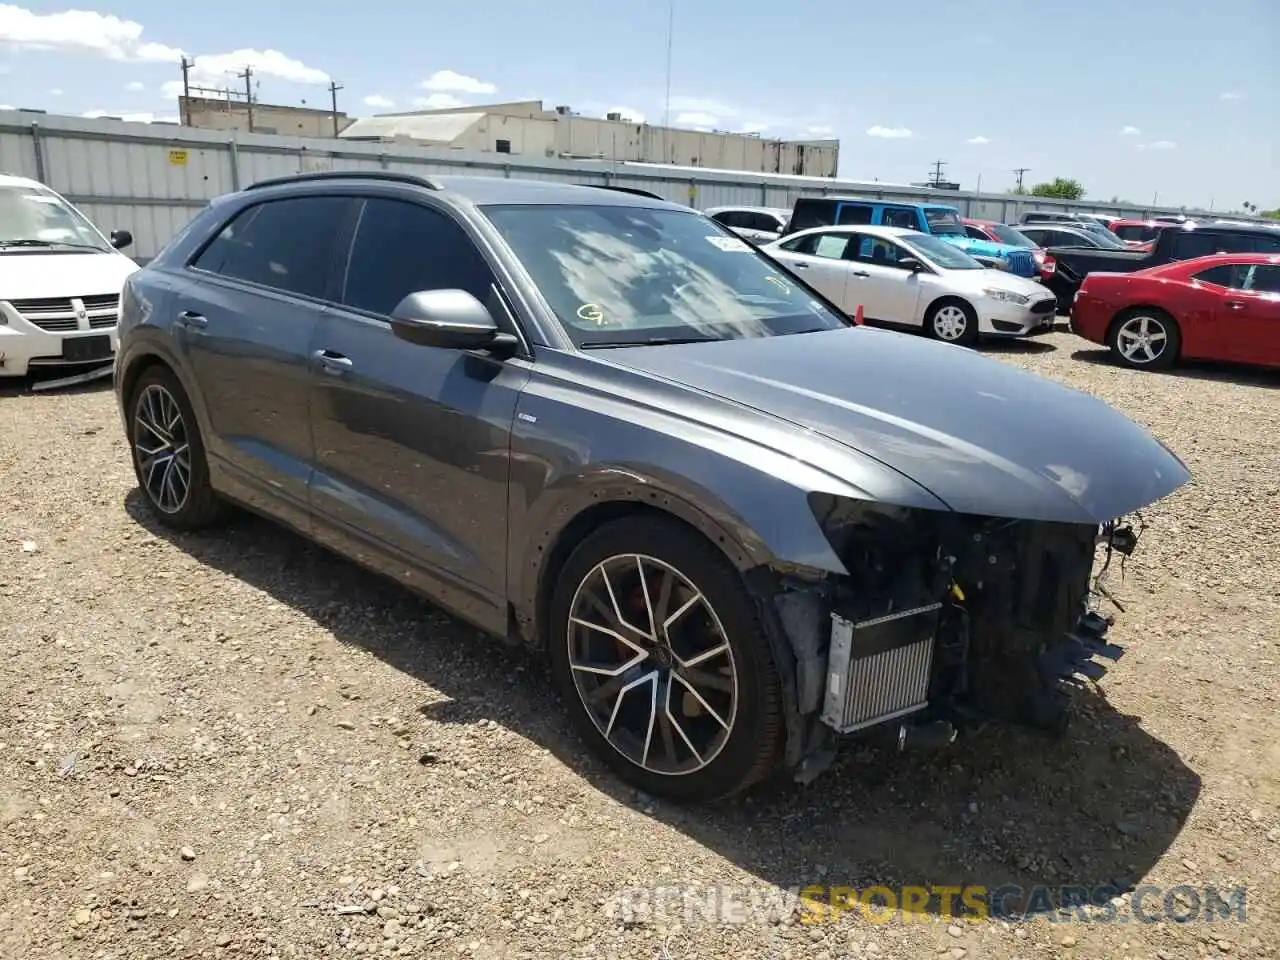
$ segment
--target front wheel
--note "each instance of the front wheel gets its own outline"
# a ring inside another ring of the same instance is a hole
[[[552,600],[549,645],[555,682],[575,721],[593,751],[627,782],[646,792],[682,801],[712,801],[740,792],[775,772],[781,762],[783,727],[779,678],[756,609],[738,573],[708,541],[676,521],[648,516],[619,519],[599,529],[576,548],[562,571]]]
[[[1114,355],[1126,366],[1142,369],[1166,369],[1174,363],[1180,349],[1180,331],[1172,317],[1160,310],[1140,308],[1127,311],[1116,318],[1110,331],[1109,344]]]
[[[972,306],[962,300],[945,300],[933,305],[925,319],[925,326],[928,333],[936,339],[964,346],[973,346],[978,340],[978,318]]]

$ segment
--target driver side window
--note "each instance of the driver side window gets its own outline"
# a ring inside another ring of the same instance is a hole
[[[855,259],[861,262],[883,267],[899,268],[899,260],[909,255],[905,250],[888,240],[876,237],[863,237]]]

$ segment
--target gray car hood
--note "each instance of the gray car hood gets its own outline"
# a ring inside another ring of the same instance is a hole
[[[1101,400],[967,349],[909,335],[864,327],[814,333],[679,345],[608,349],[607,359],[754,408],[812,430],[875,459],[913,479],[957,512],[1034,520],[1105,523],[1163,498],[1190,479],[1186,466],[1150,434]]]

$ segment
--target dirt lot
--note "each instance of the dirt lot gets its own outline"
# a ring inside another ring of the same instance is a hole
[[[10,656],[0,666],[0,955],[6,958],[145,958],[391,955],[422,957],[1155,957],[1280,956],[1280,716],[1280,376],[1213,370],[1162,376],[1121,371],[1066,333],[996,355],[1100,395],[1151,428],[1191,465],[1196,482],[1150,511],[1138,554],[1113,586],[1127,609],[1113,633],[1128,649],[1063,743],[1002,731],[939,756],[903,758],[850,750],[829,775],[807,788],[783,787],[718,810],[681,810],[628,791],[583,753],[557,708],[540,665],[487,641],[418,600],[264,522],[245,517],[221,535],[173,537],[142,515],[111,392],[104,387],[46,394],[0,391],[0,635]],[[1195,915],[1195,890],[1247,884],[1247,920],[1135,923],[1123,903],[1115,922],[871,920],[855,911],[816,925],[750,908],[773,887],[1004,884],[1156,884],[1144,912],[1160,920],[1167,888],[1175,915]],[[625,890],[687,884],[702,899],[647,914]]]

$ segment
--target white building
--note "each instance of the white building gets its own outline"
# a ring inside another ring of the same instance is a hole
[[[580,158],[653,163],[765,173],[834,177],[838,167],[839,140],[780,140],[752,134],[667,128],[628,120],[618,113],[599,118],[578,115],[564,105],[547,111],[540,100],[512,102],[372,116],[354,121],[339,133],[343,139],[413,143],[454,149],[462,152],[508,154],[530,158]]]

